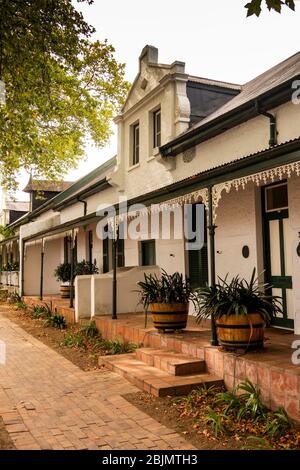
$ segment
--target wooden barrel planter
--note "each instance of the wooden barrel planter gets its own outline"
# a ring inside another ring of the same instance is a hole
[[[60,292],[61,298],[70,298],[70,285],[61,285],[60,288]]]
[[[218,339],[221,345],[228,349],[234,349],[241,348],[245,349],[254,348],[262,348],[264,341],[264,332],[265,322],[259,313],[251,313],[247,315],[231,315],[226,317],[225,315],[216,320]]]
[[[188,304],[172,303],[174,304],[158,303],[150,303],[148,309],[150,313],[151,311],[153,321],[155,328],[162,332],[166,330],[181,330],[186,328],[188,315]]]

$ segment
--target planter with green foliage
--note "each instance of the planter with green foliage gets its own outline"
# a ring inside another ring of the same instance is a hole
[[[54,272],[54,274],[57,280],[61,282],[60,291],[61,297],[64,298],[70,298],[70,292],[71,270],[71,264],[69,263],[60,263],[56,268]]]
[[[214,286],[201,288],[198,290],[199,296],[199,310],[197,316],[198,323],[203,319],[213,318],[216,323],[218,338],[221,345],[227,349],[246,348],[262,348],[264,340],[264,332],[265,326],[269,325],[273,317],[282,312],[280,297],[267,294],[271,286],[259,282],[258,278],[255,277],[255,268],[249,282],[237,276],[227,282],[227,277],[223,280],[219,278],[219,282]]]
[[[152,314],[154,325],[159,331],[172,330],[181,330],[185,328],[187,323],[189,302],[191,301],[196,307],[197,303],[197,295],[190,285],[188,280],[184,279],[183,275],[177,272],[170,275],[163,271],[160,278],[155,274],[144,274],[144,281],[138,282],[140,299],[144,306],[145,311],[149,310]]]
[[[7,264],[6,264],[1,267],[1,271],[4,272],[18,272],[19,270],[19,262],[17,261],[10,261],[12,262],[7,262]]]
[[[92,262],[84,260],[80,261],[81,262],[76,263],[74,270],[74,277],[80,275],[87,275],[98,274],[99,272],[99,270],[97,266],[96,267],[96,262]]]

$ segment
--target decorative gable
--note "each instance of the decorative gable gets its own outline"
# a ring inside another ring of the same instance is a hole
[[[149,94],[161,85],[161,81],[165,76],[175,72],[184,73],[185,64],[181,62],[175,62],[170,65],[158,64],[158,50],[155,46],[145,45],[139,58],[139,71],[134,81],[121,113],[125,113]]]

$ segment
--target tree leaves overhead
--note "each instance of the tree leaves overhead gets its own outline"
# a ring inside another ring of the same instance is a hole
[[[295,9],[295,1],[293,0],[251,0],[250,2],[245,5],[245,7],[247,10],[247,16],[249,16],[256,15],[257,17],[261,14],[262,8],[262,2],[264,1],[269,11],[273,10],[281,14],[282,6],[285,5],[289,8],[294,11]]]
[[[124,65],[118,63],[114,57],[114,48],[106,41],[93,41],[94,28],[85,22],[82,14],[73,7],[71,0],[0,0],[0,79],[5,83],[6,93],[6,104],[0,106],[0,173],[1,183],[9,189],[14,189],[16,185],[15,178],[21,168],[33,171],[36,177],[55,179],[63,177],[69,169],[75,167],[83,155],[86,138],[91,138],[99,148],[106,143],[110,134],[110,124],[112,116],[117,112],[124,101],[128,86],[124,79]],[[92,0],[81,0],[90,4]]]

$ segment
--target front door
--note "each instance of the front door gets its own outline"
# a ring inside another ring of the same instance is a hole
[[[282,297],[283,314],[276,317],[272,323],[276,326],[292,329],[294,328],[294,315],[292,285],[291,235],[289,219],[288,196],[288,189],[287,182],[280,182],[262,188],[262,201],[264,224],[264,246],[265,264],[266,282],[272,286],[272,294]]]

